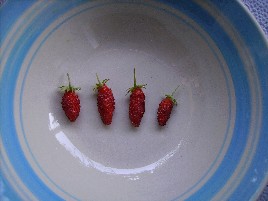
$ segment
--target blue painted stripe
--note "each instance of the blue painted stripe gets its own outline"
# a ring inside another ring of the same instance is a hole
[[[262,95],[261,93],[262,101],[262,119],[260,132],[260,136],[257,148],[255,155],[247,172],[237,189],[232,195],[231,200],[236,200],[242,196],[247,200],[251,199],[255,192],[260,192],[259,186],[266,180],[268,183],[268,151],[267,147],[268,143],[268,122],[267,124],[268,116],[268,46],[268,42],[264,35],[260,33],[256,26],[256,22],[250,17],[246,11],[240,11],[238,16],[237,14],[237,10],[241,10],[239,2],[233,2],[232,6],[224,8],[224,12],[227,17],[233,23],[247,47],[256,66],[255,66],[258,74]],[[214,0],[215,5],[218,7],[222,7],[222,4]]]
[[[2,179],[4,182],[4,184],[8,190],[9,191],[5,193],[5,191],[3,192],[5,195],[7,197],[11,200],[22,200],[22,197],[26,199],[28,201],[32,200],[30,199],[28,194],[22,190],[21,186],[18,185],[16,186],[20,193],[16,192],[12,187],[9,182],[16,183],[16,181],[12,174],[9,172],[8,167],[6,163],[7,162],[3,160],[3,157],[1,153],[0,154],[0,163],[1,165],[0,178],[2,174]],[[1,194],[1,190],[0,190],[0,194]],[[21,197],[19,198],[21,199],[17,199],[17,198]],[[8,180],[6,179],[7,177],[8,179]],[[0,196],[1,199],[1,195]],[[10,199],[11,197],[12,199]],[[14,199],[15,197],[16,199]],[[3,174],[4,173],[6,174]],[[1,186],[0,188],[1,189]]]
[[[26,20],[26,22],[24,24],[23,22],[18,25],[18,27],[16,27],[16,30],[11,30],[13,29],[15,25],[12,25],[9,31],[12,33],[8,33],[10,41],[9,39],[8,43],[7,41],[6,48],[2,50],[0,56],[0,61],[3,58],[7,57],[6,53],[8,49],[7,47],[10,47],[15,39],[11,37],[15,37],[18,32],[23,29],[27,23],[29,19],[24,16],[24,17]],[[38,2],[38,6],[35,6],[33,5],[34,8],[30,9],[32,11],[28,13],[28,16],[35,15],[33,14],[37,12],[35,11],[40,9],[41,10],[45,5],[46,7],[47,2],[44,1]],[[2,35],[0,38],[0,46],[2,46],[5,40],[7,40],[8,39],[4,37],[4,35],[2,40]],[[9,17],[4,17],[7,19],[12,16],[7,16]],[[5,26],[5,23],[1,23],[4,24]]]
[[[0,200],[4,201],[5,200],[16,201],[21,200],[21,199],[13,189],[12,187],[2,174],[0,170]]]
[[[16,21],[25,11],[26,10],[36,2],[36,0],[29,0],[21,2],[18,1],[20,0],[8,0],[10,1],[6,1],[2,7],[0,7],[0,17],[1,15],[0,22],[1,20],[0,27],[0,31],[1,29],[0,36],[0,46],[1,46],[6,37],[13,25]]]

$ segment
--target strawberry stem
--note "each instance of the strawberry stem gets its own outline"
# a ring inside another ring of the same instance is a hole
[[[172,93],[171,96],[173,96],[179,87],[181,85],[178,85]]]
[[[136,71],[134,67],[134,88],[136,88]]]
[[[71,87],[71,83],[69,73],[67,73],[68,81],[69,85],[69,89],[73,88]]]
[[[97,72],[96,74],[97,80],[99,85],[101,85],[101,83],[99,79]]]
[[[126,95],[131,92],[132,92],[137,88],[146,88],[144,87],[148,84],[138,85],[137,86],[136,79],[136,71],[134,67],[134,86],[128,89]]]

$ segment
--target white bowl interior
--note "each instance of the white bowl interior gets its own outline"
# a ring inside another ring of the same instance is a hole
[[[228,69],[218,49],[211,39],[197,24],[181,13],[174,15],[167,11],[148,6],[115,4],[90,8],[72,17],[74,9],[48,27],[31,48],[23,64],[17,87],[15,113],[20,117],[15,120],[23,128],[17,132],[27,159],[43,181],[63,197],[70,199],[66,192],[82,200],[89,198],[93,200],[170,200],[179,196],[184,197],[195,191],[215,172],[229,144],[233,127],[235,106],[233,89]],[[110,78],[108,84],[113,90],[116,102],[115,111],[112,125],[106,126],[102,124],[96,107],[96,94],[92,91],[96,81],[96,72],[101,79]],[[138,84],[147,84],[145,91],[146,97],[146,111],[139,128],[132,128],[128,118],[128,107],[129,95],[125,96],[127,89],[133,85],[133,70],[135,66]],[[67,83],[67,71],[71,77],[72,84],[83,89],[78,92],[81,102],[81,112],[76,122],[70,123],[63,112],[60,104],[62,95],[57,87]],[[156,113],[158,105],[165,94],[170,94],[179,84],[180,86],[175,96],[179,104],[174,109],[167,126],[160,128],[156,120]]]

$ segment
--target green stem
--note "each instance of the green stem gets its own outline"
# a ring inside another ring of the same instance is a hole
[[[174,93],[176,92],[180,85],[178,85],[172,93],[171,95],[173,98]]]
[[[71,85],[69,73],[67,73],[68,80],[69,84],[69,89],[71,89]]]
[[[134,88],[136,88],[136,78],[135,67],[134,70]]]
[[[101,85],[101,83],[99,79],[97,72],[96,74],[97,80],[100,85]]]

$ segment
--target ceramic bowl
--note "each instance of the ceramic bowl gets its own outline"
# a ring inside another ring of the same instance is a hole
[[[8,1],[0,8],[1,16],[1,78],[0,82],[1,182],[1,200],[44,200],[127,201],[214,200],[253,200],[257,198],[267,182],[268,158],[268,75],[268,60],[267,41],[253,19],[238,1],[88,1]],[[113,91],[115,99],[115,110],[112,124],[107,127],[103,124],[98,113],[96,95],[93,89],[97,81],[96,74],[102,79],[109,79],[108,85]],[[145,107],[146,111],[138,129],[132,126],[128,118],[129,97],[125,91],[133,85],[133,71],[135,67],[137,84],[147,84],[143,90],[146,96]],[[61,107],[62,94],[58,86],[68,85],[66,73],[70,74],[72,84],[82,88],[78,93],[81,105],[80,115],[75,122],[69,122]],[[173,94],[179,105],[174,107],[167,125],[163,127],[157,126],[157,107],[166,94],[170,94],[179,84],[180,88]]]

